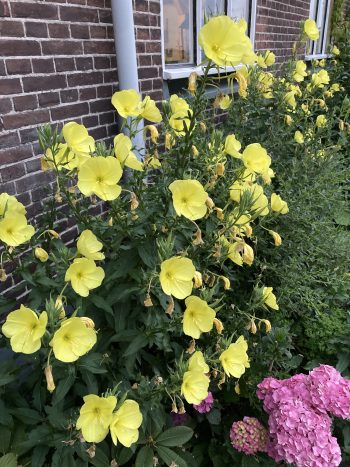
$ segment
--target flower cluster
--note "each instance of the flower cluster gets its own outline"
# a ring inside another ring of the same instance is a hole
[[[22,203],[21,203],[14,197],[5,193],[0,193],[0,240],[10,247],[16,247],[24,243],[29,241],[35,232],[34,227],[30,225],[28,225],[26,217],[26,210]]]
[[[232,446],[237,450],[246,454],[247,455],[253,455],[259,452],[266,452],[268,439],[267,431],[259,421],[259,420],[253,417],[249,417],[245,416],[242,421],[233,422],[230,432],[230,438]]]
[[[332,367],[322,364],[307,375],[299,374],[285,380],[277,380],[273,378],[267,378],[259,384],[257,394],[260,399],[264,401],[264,408],[269,414],[269,429],[270,439],[267,450],[268,454],[278,462],[285,461],[300,467],[325,467],[338,466],[341,461],[340,449],[336,439],[331,433],[331,420],[328,413],[346,419],[350,419],[350,381],[346,380]]]

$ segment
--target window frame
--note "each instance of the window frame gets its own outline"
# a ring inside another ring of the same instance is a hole
[[[310,5],[310,18],[314,19],[320,31],[320,38],[318,41],[309,43],[307,46],[307,51],[311,49],[311,53],[306,53],[305,60],[314,60],[318,59],[329,58],[331,55],[327,53],[327,49],[330,44],[331,39],[330,34],[331,18],[334,4],[334,0],[311,0]],[[322,7],[322,2],[326,2],[325,9],[325,13],[326,17],[324,19],[320,17],[320,11]],[[321,39],[321,51],[319,52],[312,53],[312,50],[316,50]],[[315,17],[314,12],[317,7],[318,10]],[[322,23],[324,23],[324,28],[322,28]]]
[[[195,72],[199,75],[203,75],[203,68],[199,65],[178,65],[173,67],[165,65],[164,29],[163,16],[163,1],[161,0],[160,5],[161,9],[160,13],[161,17],[161,48],[162,58],[163,80],[172,80],[176,79],[187,78],[191,72]],[[248,25],[250,33],[249,36],[252,42],[254,50],[255,42],[255,30],[256,22],[257,0],[251,0],[250,15],[250,21]],[[197,0],[196,18],[193,18],[196,23],[197,29],[200,23],[200,16],[199,12],[201,11],[202,0]],[[243,65],[238,65],[236,66],[230,66],[226,68],[226,72],[231,72],[240,69]],[[196,49],[197,57],[200,52],[200,48],[198,42],[193,41],[193,50]],[[231,11],[231,2],[236,0],[228,0],[228,11]],[[217,70],[212,68],[208,74],[217,74]]]

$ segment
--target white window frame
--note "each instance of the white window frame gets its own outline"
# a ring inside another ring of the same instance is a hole
[[[168,80],[187,78],[191,72],[195,72],[200,76],[203,72],[202,66],[190,65],[179,65],[171,67],[165,65],[164,29],[163,18],[163,0],[160,1],[161,9],[160,13],[161,17],[161,35],[162,57],[163,79]],[[255,39],[256,11],[257,0],[251,0],[250,23],[249,22],[250,37],[254,49]],[[195,19],[197,24],[197,29],[200,22],[200,13],[202,10],[202,0],[197,0],[197,14]],[[226,72],[231,72],[242,67],[242,65],[238,65],[236,66],[230,66],[226,68]],[[228,0],[228,4],[227,8],[229,14],[231,11],[232,3],[236,0]],[[196,47],[197,57],[200,57],[200,48],[198,43],[193,47]],[[217,74],[217,69],[213,69],[208,73],[213,74]],[[196,0],[188,0],[192,2]]]
[[[330,57],[330,54],[326,52],[329,45],[330,22],[332,14],[334,1],[332,0],[311,0],[310,5],[310,18],[314,19],[320,31],[320,38],[318,41],[314,41],[310,42],[307,46],[307,52],[311,49],[311,53],[306,53],[305,59],[308,60],[321,59]],[[319,40],[323,41],[322,42],[321,47],[321,52],[312,52],[312,50],[316,50],[319,44]],[[325,18],[321,14],[323,7],[325,12]],[[316,16],[315,13],[316,7],[317,9]]]

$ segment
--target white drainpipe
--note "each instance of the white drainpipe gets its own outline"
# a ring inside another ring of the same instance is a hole
[[[119,83],[119,90],[130,89],[134,89],[139,93],[138,73],[136,47],[134,27],[133,8],[133,0],[112,0],[111,4],[116,54]],[[141,159],[143,150],[145,146],[143,138],[143,132],[140,131],[133,140],[133,144],[141,151],[137,151],[137,156]],[[142,120],[139,125],[138,130],[142,130],[144,125]]]

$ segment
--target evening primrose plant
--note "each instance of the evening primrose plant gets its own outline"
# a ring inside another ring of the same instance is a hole
[[[220,16],[210,19],[199,32],[199,42],[206,56],[202,75],[190,75],[188,95],[173,95],[159,107],[148,95],[142,98],[134,89],[119,91],[112,96],[112,104],[124,122],[110,147],[94,141],[86,128],[77,122],[66,123],[60,132],[47,126],[40,129],[39,138],[43,153],[42,170],[49,171],[56,182],[41,219],[32,226],[25,219],[25,207],[6,192],[0,195],[0,240],[3,246],[1,269],[5,272],[10,260],[24,280],[14,289],[17,296],[27,292],[19,301],[1,300],[2,310],[9,312],[2,327],[2,345],[8,355],[2,378],[4,403],[1,407],[0,436],[7,440],[4,451],[16,455],[22,464],[96,466],[131,465],[151,467],[155,465],[203,466],[208,465],[241,465],[245,456],[229,446],[229,429],[241,410],[257,411],[256,385],[267,373],[280,377],[296,366],[290,361],[292,344],[286,328],[273,326],[279,311],[279,297],[259,263],[260,243],[276,250],[284,243],[277,229],[281,219],[288,218],[288,197],[279,191],[273,156],[259,130],[254,138],[245,136],[245,120],[232,126],[226,134],[211,124],[220,108],[233,113],[256,91],[256,98],[268,103],[278,101],[283,113],[283,126],[291,130],[300,118],[300,102],[311,105],[294,82],[274,77],[264,70],[275,62],[271,51],[258,58],[246,33],[247,23]],[[305,89],[314,106],[328,88],[324,72]],[[322,138],[329,125],[328,117],[302,127],[306,144],[314,133]],[[220,83],[239,83],[239,102],[230,94],[222,95]],[[70,243],[64,243],[67,218],[77,223],[78,231]],[[208,101],[205,90],[209,85],[218,90],[215,102]],[[133,141],[141,130],[146,139],[145,148],[136,147]],[[293,71],[297,82],[306,77],[301,63]],[[225,68],[242,64],[244,68],[228,76]],[[215,406],[207,413],[196,409],[203,403]],[[266,453],[259,459],[269,465]]]

